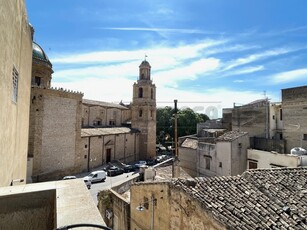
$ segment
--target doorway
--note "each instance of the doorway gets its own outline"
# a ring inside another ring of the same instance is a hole
[[[111,148],[107,148],[106,151],[106,163],[109,163],[111,160]]]

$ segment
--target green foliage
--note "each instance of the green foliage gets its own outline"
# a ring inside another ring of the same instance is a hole
[[[197,123],[205,122],[210,118],[205,114],[195,113],[191,108],[187,108],[182,110],[178,110],[177,117],[178,137],[187,135],[196,134]],[[157,109],[157,141],[163,145],[168,141],[170,141],[174,136],[174,109],[168,106],[166,107]]]

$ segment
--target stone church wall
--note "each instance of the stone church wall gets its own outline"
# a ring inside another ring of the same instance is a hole
[[[82,94],[69,92],[63,90],[45,89],[33,87],[32,89],[31,110],[31,124],[35,134],[31,136],[30,141],[31,150],[30,155],[34,156],[33,165],[33,180],[38,181],[52,179],[60,179],[63,175],[81,171],[82,159],[80,154],[81,134],[81,129],[80,125],[81,121],[81,106]]]

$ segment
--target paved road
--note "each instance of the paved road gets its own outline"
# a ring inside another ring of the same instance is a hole
[[[99,191],[109,189],[115,185],[121,183],[122,183],[130,179],[132,175],[134,175],[139,172],[128,172],[130,173],[126,173],[119,175],[111,177],[107,177],[105,182],[97,182],[93,183],[90,190],[89,191],[91,194],[96,205],[98,203],[97,199],[97,195]],[[87,173],[83,173],[76,175],[79,178],[81,178],[89,174],[89,173],[85,172]],[[102,170],[102,167],[95,169],[94,169],[91,171]]]

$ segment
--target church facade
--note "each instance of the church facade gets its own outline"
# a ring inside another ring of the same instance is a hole
[[[133,100],[130,105],[118,104],[84,99],[82,93],[51,87],[52,73],[52,65],[43,49],[37,44],[33,42],[32,86],[31,91],[30,121],[28,163],[28,181],[44,181],[54,179],[60,179],[65,175],[74,174],[85,171],[90,171],[94,168],[114,160],[118,160],[127,163],[142,159],[150,159],[155,155],[156,133],[156,107],[155,86],[150,79],[150,65],[145,59],[139,67],[139,79],[133,86]]]

